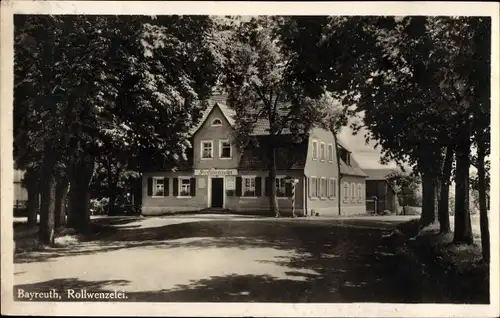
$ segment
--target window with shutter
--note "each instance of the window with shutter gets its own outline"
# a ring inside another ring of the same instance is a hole
[[[170,189],[169,178],[164,178],[164,194],[165,196],[169,196]]]
[[[190,196],[192,197],[196,196],[196,179],[197,178],[193,177],[191,178],[190,179]]]
[[[152,196],[153,192],[153,179],[152,177],[148,177],[147,184],[147,194],[148,196]]]
[[[163,197],[165,188],[164,185],[164,177],[153,177],[153,197]]]
[[[261,177],[257,177],[255,178],[256,188],[256,196],[260,197],[261,195],[262,197],[262,179]]]
[[[237,197],[241,197],[242,195],[242,177],[236,177],[236,185],[235,194]]]
[[[242,179],[242,196],[245,197],[255,197],[256,195],[256,188],[255,184],[256,178],[252,176],[243,176]]]
[[[277,197],[287,197],[286,190],[286,178],[283,176],[281,176],[276,178],[276,185]]]
[[[178,186],[179,182],[179,178],[173,178],[173,196],[176,196],[177,197],[179,192],[179,188]]]
[[[190,177],[179,177],[178,180],[178,197],[191,197],[192,195],[192,185],[191,187],[192,182]]]

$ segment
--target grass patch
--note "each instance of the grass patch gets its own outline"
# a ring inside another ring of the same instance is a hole
[[[439,224],[435,223],[419,230],[418,219],[399,225],[398,230],[404,234],[407,240],[399,250],[399,254],[404,256],[408,262],[421,266],[422,280],[434,285],[434,292],[445,300],[466,303],[489,303],[489,265],[482,260],[481,245],[476,242],[471,245],[453,244],[453,233],[439,233]]]

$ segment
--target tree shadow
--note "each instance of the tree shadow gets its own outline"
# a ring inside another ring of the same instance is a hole
[[[60,257],[95,254],[127,248],[176,249],[236,248],[242,250],[264,248],[286,251],[286,255],[258,261],[284,267],[283,276],[275,277],[268,275],[232,275],[207,277],[172,289],[128,293],[128,300],[141,301],[247,301],[270,302],[276,301],[291,302],[361,302],[416,303],[425,302],[448,303],[455,301],[450,295],[439,295],[433,288],[432,278],[422,278],[422,270],[395,253],[405,239],[400,236],[383,237],[383,234],[395,228],[386,222],[379,224],[362,220],[349,220],[338,225],[334,223],[326,225],[321,222],[278,222],[255,219],[242,221],[214,219],[201,221],[192,221],[155,227],[108,227],[107,231],[96,232],[86,237],[76,246],[61,247],[49,251],[16,255],[15,262],[46,262]],[[105,283],[96,281],[93,289],[105,288]],[[75,278],[73,284],[89,284],[93,283],[79,281]],[[47,281],[46,287],[59,281]]]

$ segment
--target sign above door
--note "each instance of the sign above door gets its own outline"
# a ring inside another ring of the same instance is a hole
[[[194,169],[194,175],[199,176],[234,176],[238,174],[238,173],[237,169]]]

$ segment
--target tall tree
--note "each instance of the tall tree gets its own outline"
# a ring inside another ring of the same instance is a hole
[[[452,230],[450,229],[449,210],[449,189],[451,181],[450,179],[452,170],[453,162],[453,155],[454,153],[453,146],[448,146],[446,149],[446,153],[442,169],[441,182],[440,194],[438,210],[438,214],[440,226],[440,233],[448,233]]]
[[[394,160],[400,163],[408,163],[422,176],[424,189],[422,226],[434,221],[436,209],[435,203],[436,189],[441,183],[443,160],[443,149],[450,146],[454,148],[457,160],[456,179],[457,192],[464,195],[457,196],[455,241],[468,243],[471,239],[470,226],[470,216],[465,204],[470,151],[470,139],[474,130],[471,126],[471,105],[479,101],[472,93],[482,86],[470,80],[476,72],[471,72],[472,60],[483,64],[484,58],[474,58],[471,53],[480,51],[473,37],[477,32],[477,18],[431,17],[328,17],[324,25],[291,36],[290,42],[302,61],[310,61],[310,65],[302,63],[297,73],[316,78],[308,81],[314,87],[325,88],[343,95],[343,105],[356,105],[357,111],[363,114],[365,127],[369,138],[377,140],[382,147],[385,160]],[[317,45],[303,46],[299,43],[312,32],[323,34]],[[444,221],[443,228],[447,228],[445,218],[440,218]],[[314,60],[308,60],[308,56],[313,56]]]
[[[89,186],[93,176],[96,157],[107,151],[132,154],[146,151],[165,160],[175,161],[182,157],[189,146],[188,131],[203,108],[201,101],[207,98],[217,77],[218,59],[215,38],[212,33],[212,18],[205,16],[176,16],[160,17],[130,16],[30,16],[16,17],[15,54],[16,95],[14,108],[16,124],[15,148],[21,159],[23,154],[43,153],[41,183],[48,184],[54,177],[54,167],[59,162],[68,163],[71,192],[68,224],[84,232],[88,224]],[[42,216],[47,233],[53,225],[54,194],[46,192],[42,212],[52,214]],[[43,151],[49,150],[58,155],[53,158]],[[30,141],[25,147],[22,141]]]
[[[224,49],[226,60],[224,68],[224,86],[228,93],[228,105],[236,111],[237,139],[241,147],[245,147],[251,141],[255,141],[251,136],[256,125],[264,124],[267,128],[267,153],[269,157],[270,199],[270,210],[276,217],[280,216],[276,191],[276,150],[282,135],[290,135],[299,140],[315,124],[320,122],[320,113],[315,111],[317,100],[307,97],[293,76],[290,76],[291,65],[294,61],[289,50],[285,50],[280,31],[282,17],[272,17],[260,16],[253,18],[249,21],[240,21],[232,34],[227,35],[227,45]]]
[[[488,158],[490,154],[491,140],[490,142],[491,91],[490,78],[485,75],[490,73],[491,59],[491,19],[483,17],[473,21],[475,23],[474,28],[474,34],[472,38],[473,49],[470,81],[474,88],[473,93],[473,98],[475,105],[472,110],[473,112],[473,141],[477,149],[477,159],[472,163],[477,166],[478,173],[477,188],[479,192],[479,203],[480,219],[481,241],[483,258],[486,262],[490,262],[490,238],[488,216],[488,206],[487,201],[489,190],[489,162]]]

